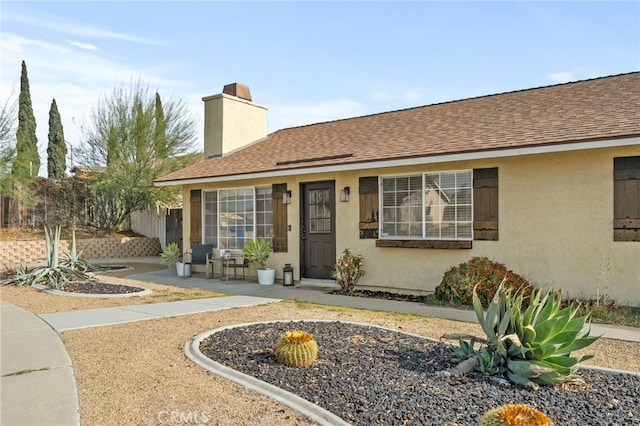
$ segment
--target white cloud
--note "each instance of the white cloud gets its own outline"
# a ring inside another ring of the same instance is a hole
[[[575,80],[574,74],[571,72],[558,72],[547,75],[547,78],[556,83],[564,83]]]
[[[55,16],[27,14],[8,10],[4,10],[2,17],[3,21],[13,22],[25,25],[29,25],[54,31],[59,33],[87,38],[108,39],[131,42],[150,45],[159,45],[164,44],[157,40],[145,37],[116,32],[74,21]]]
[[[69,44],[73,46],[84,50],[88,50],[93,51],[98,50],[98,46],[88,43],[79,42],[75,41],[70,41]]]

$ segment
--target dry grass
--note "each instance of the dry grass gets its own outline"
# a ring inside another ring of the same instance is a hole
[[[139,263],[127,263],[127,265],[136,268],[132,271],[115,272],[103,275],[98,278],[111,283],[133,285],[152,290],[151,294],[144,296],[105,298],[91,298],[53,295],[25,286],[18,287],[14,286],[1,286],[0,291],[4,301],[15,304],[29,311],[37,314],[101,308],[131,305],[156,303],[227,296],[223,294],[198,288],[184,288],[129,280],[122,277],[132,273],[138,273],[167,268],[162,265]]]
[[[212,374],[191,363],[184,355],[184,344],[201,332],[227,325],[248,322],[274,320],[329,319],[368,323],[434,338],[450,333],[481,333],[479,325],[440,319],[351,309],[285,301],[279,303],[247,308],[242,308],[64,332],[61,337],[71,357],[78,386],[82,424],[178,424],[180,415],[209,424],[226,425],[307,425],[309,421],[281,404]],[[52,312],[165,301],[170,298],[211,297],[218,294],[196,289],[185,289],[130,281],[123,278],[122,282],[154,289],[156,300],[150,296],[120,299],[89,299],[48,295],[29,288],[2,287],[1,298],[35,313]],[[640,372],[640,343],[601,339],[586,351],[597,355],[588,364]],[[172,413],[176,421],[170,422]]]

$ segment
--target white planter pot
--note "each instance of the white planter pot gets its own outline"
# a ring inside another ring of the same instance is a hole
[[[189,263],[178,262],[177,261],[176,266],[177,275],[181,277],[190,277],[191,275],[191,264]]]
[[[274,268],[268,268],[264,269],[257,269],[258,281],[259,285],[270,285],[274,284],[275,280],[275,272],[276,272]]]

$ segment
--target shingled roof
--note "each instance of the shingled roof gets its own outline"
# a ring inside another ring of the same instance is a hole
[[[244,175],[268,173],[304,173],[304,169],[319,169],[336,166],[365,168],[368,163],[418,159],[456,154],[490,152],[499,157],[501,150],[536,147],[634,137],[640,136],[640,72],[626,74],[455,101],[371,115],[279,130],[262,140],[222,157],[210,158],[160,178],[155,182],[162,184],[240,178]]]

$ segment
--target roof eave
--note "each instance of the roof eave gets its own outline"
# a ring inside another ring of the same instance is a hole
[[[154,182],[155,186],[168,186],[200,184],[241,180],[258,179],[296,175],[350,171],[377,168],[385,168],[460,161],[464,161],[538,154],[565,152],[592,149],[640,145],[640,135],[635,135],[615,138],[588,140],[531,146],[522,146],[511,148],[503,148],[484,150],[441,154],[426,156],[416,156],[396,159],[332,164],[328,165],[290,168],[259,172],[208,177],[182,179]]]

